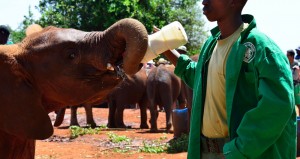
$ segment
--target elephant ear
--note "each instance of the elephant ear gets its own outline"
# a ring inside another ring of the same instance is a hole
[[[5,55],[1,53],[1,46],[0,49],[0,80],[1,78],[0,87],[0,130],[5,132],[16,136],[21,138],[32,139],[45,139],[49,137],[53,134],[53,129],[51,121],[47,113],[43,107],[42,107],[40,95],[39,94],[31,83],[24,77],[26,77],[20,66],[13,57]]]
[[[31,24],[33,25],[29,25],[26,29],[25,34],[26,32],[26,36],[28,36],[34,33],[36,33],[43,30],[43,29],[40,25],[36,24]]]

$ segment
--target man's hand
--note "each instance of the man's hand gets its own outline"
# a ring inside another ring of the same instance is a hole
[[[153,27],[153,33],[160,31],[160,29],[158,27],[154,26]]]

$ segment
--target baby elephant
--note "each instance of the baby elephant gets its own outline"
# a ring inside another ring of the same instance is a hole
[[[147,106],[148,104],[146,92],[146,80],[147,78],[146,71],[143,67],[141,70],[134,75],[133,76],[129,76],[119,85],[108,95],[107,100],[108,98],[109,110],[108,122],[107,126],[110,128],[124,128],[128,127],[124,124],[123,117],[123,113],[126,105],[134,104],[138,103],[140,110],[141,117],[141,121],[140,128],[144,128],[147,129],[149,128],[147,124]]]
[[[180,78],[175,75],[174,72],[174,66],[172,65],[159,65],[159,66],[151,70],[151,71],[148,76],[147,83],[147,94],[149,102],[149,106],[151,117],[150,121],[151,127],[151,132],[157,132],[157,120],[158,114],[157,105],[164,108],[166,115],[166,128],[168,132],[173,124],[171,124],[171,120],[172,106],[176,104],[175,103],[180,93],[181,87],[181,82]]]

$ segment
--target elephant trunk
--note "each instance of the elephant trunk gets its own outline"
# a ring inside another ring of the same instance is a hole
[[[117,22],[110,27],[104,31],[104,36],[109,44],[110,49],[113,54],[112,56],[114,57],[116,61],[123,59],[123,68],[126,74],[132,75],[139,71],[140,68],[139,65],[145,54],[148,46],[148,34],[146,29],[142,23],[134,19],[127,18]]]

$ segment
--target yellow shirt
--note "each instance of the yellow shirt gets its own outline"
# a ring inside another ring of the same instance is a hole
[[[218,40],[210,59],[208,70],[207,83],[205,102],[204,109],[203,117],[202,134],[207,137],[212,138],[219,138],[228,137],[228,129],[226,112],[225,89],[225,77],[226,63],[228,55],[231,50],[232,46],[237,40],[239,37],[244,25],[242,24],[234,33],[225,39]]]

